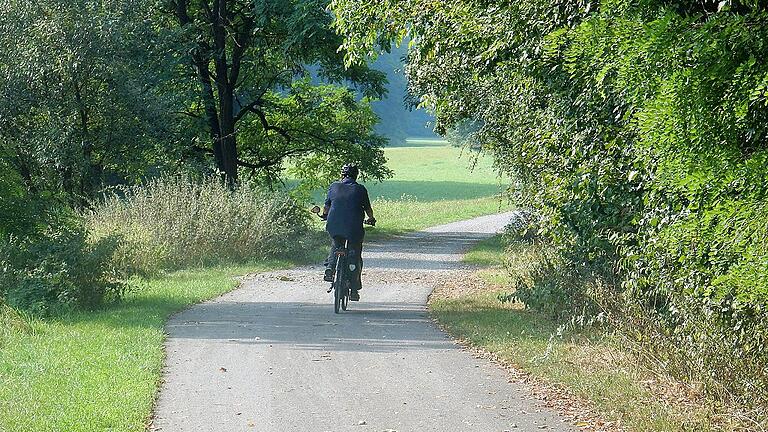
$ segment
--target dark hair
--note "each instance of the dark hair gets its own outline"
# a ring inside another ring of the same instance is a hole
[[[357,178],[359,174],[359,170],[356,164],[353,164],[349,163],[344,165],[341,169],[341,173],[342,177],[348,177],[353,179]]]

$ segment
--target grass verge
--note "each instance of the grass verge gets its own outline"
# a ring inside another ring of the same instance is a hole
[[[454,336],[476,347],[496,355],[501,361],[529,374],[545,386],[563,387],[578,400],[585,400],[615,426],[637,431],[672,431],[695,430],[700,431],[728,429],[696,392],[643,369],[609,337],[587,331],[563,333],[558,324],[517,304],[500,302],[496,296],[504,292],[504,279],[488,279],[487,274],[498,275],[505,271],[497,264],[502,262],[503,245],[498,237],[481,243],[466,255],[465,261],[479,265],[496,265],[479,271],[479,287],[469,292],[465,290],[438,289],[431,298],[430,309],[434,317]]]
[[[176,272],[162,278],[139,282],[140,287],[128,294],[121,303],[99,311],[74,312],[64,316],[28,322],[29,329],[5,332],[0,349],[0,431],[20,431],[143,431],[150,415],[160,376],[163,359],[164,324],[170,315],[196,303],[218,296],[236,287],[238,283],[233,276],[287,267],[292,263],[280,261],[268,261],[249,266],[222,267]]]

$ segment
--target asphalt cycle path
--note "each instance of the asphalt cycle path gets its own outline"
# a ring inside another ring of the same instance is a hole
[[[350,302],[349,311],[334,315],[332,293],[326,293],[329,284],[322,281],[322,267],[318,266],[260,274],[244,281],[241,288],[176,315],[167,323],[166,361],[163,383],[150,430],[207,432],[252,431],[353,431],[357,432],[464,431],[575,431],[554,412],[539,405],[528,389],[511,381],[505,371],[487,360],[476,358],[441,331],[427,315],[426,304],[429,294],[441,278],[462,271],[461,256],[473,244],[502,230],[514,213],[503,213],[440,226],[365,246],[362,301]]]

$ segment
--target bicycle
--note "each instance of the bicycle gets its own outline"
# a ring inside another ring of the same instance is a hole
[[[337,315],[341,310],[346,311],[350,300],[351,287],[353,282],[352,278],[355,270],[359,270],[356,263],[349,264],[347,260],[350,252],[348,239],[344,239],[344,246],[335,251],[335,257],[336,259],[334,277],[330,287],[327,292],[334,291],[334,311]],[[322,219],[319,206],[314,206],[311,211],[316,214]],[[375,226],[374,222],[365,221],[365,225]]]
[[[334,291],[334,312],[338,314],[340,308],[346,312],[348,305],[350,296],[352,280],[352,275],[355,270],[356,264],[347,264],[347,258],[349,253],[348,240],[345,239],[343,247],[336,250],[335,254],[336,258],[336,263],[333,281],[328,291]]]

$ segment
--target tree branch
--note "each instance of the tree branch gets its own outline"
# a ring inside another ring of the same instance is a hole
[[[230,73],[229,82],[235,85],[237,84],[240,72],[241,63],[246,49],[249,42],[254,21],[252,17],[243,17],[243,23],[236,29],[235,42],[232,53],[232,63]]]
[[[241,108],[237,115],[235,116],[234,121],[236,123],[239,121],[249,113],[253,112],[254,108],[261,104],[261,96],[253,101],[246,105],[241,107]]]
[[[240,160],[236,161],[238,165],[246,168],[249,168],[254,170],[259,169],[264,169],[278,164],[286,157],[304,153],[314,150],[312,147],[306,148],[294,149],[280,153],[276,155],[272,158],[268,160],[266,159],[261,159],[256,163],[252,163]]]
[[[188,14],[188,4],[187,0],[179,0],[171,3],[172,6],[175,6],[175,14],[179,22],[182,27],[190,23],[191,20]]]
[[[249,110],[257,115],[265,131],[273,131],[281,135],[289,144],[292,140],[292,138],[286,129],[274,126],[269,124],[268,120],[265,113],[261,110],[255,108],[257,107],[253,107]]]

